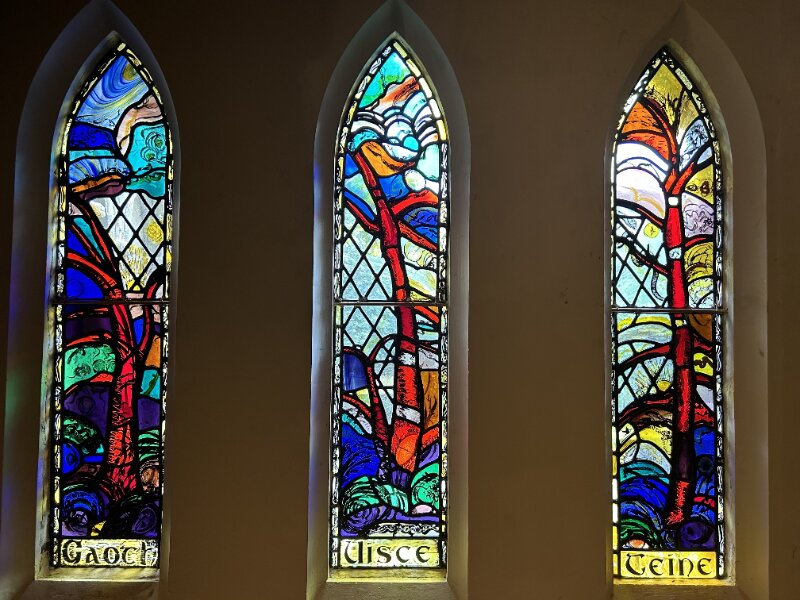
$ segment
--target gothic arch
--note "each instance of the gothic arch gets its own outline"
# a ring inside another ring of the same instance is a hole
[[[0,535],[0,594],[16,595],[25,590],[25,598],[48,597],[55,592],[80,596],[91,591],[129,594],[133,591],[157,587],[159,578],[164,582],[168,566],[169,496],[165,505],[160,569],[114,575],[114,583],[96,581],[60,587],[57,579],[86,580],[86,575],[53,574],[47,565],[44,529],[47,524],[47,457],[38,450],[48,434],[47,427],[40,426],[47,402],[49,352],[40,342],[46,331],[47,306],[42,302],[50,288],[50,241],[54,236],[53,200],[56,192],[57,147],[61,137],[61,124],[79,87],[105,53],[123,41],[146,66],[162,98],[173,139],[174,197],[173,264],[177,263],[180,151],[178,128],[169,88],[148,45],[127,17],[110,0],[94,0],[76,15],[48,51],[31,84],[21,116],[17,140],[14,203],[8,349],[2,490],[3,508]],[[173,324],[175,319],[173,293],[171,304]],[[152,583],[115,583],[120,580]],[[174,270],[170,283],[175,291]],[[91,577],[103,578],[102,572]]]
[[[332,272],[333,225],[332,214],[335,140],[345,101],[369,57],[393,34],[400,36],[417,55],[434,83],[447,118],[451,148],[450,251],[450,351],[449,364],[450,432],[449,487],[450,491],[448,569],[447,579],[413,584],[415,592],[426,598],[466,597],[467,539],[467,327],[469,179],[470,147],[466,112],[457,81],[444,53],[431,33],[417,15],[401,0],[388,0],[367,22],[353,38],[338,63],[326,90],[317,124],[314,152],[314,259],[312,341],[312,365],[309,496],[309,537],[307,579],[307,598],[338,598],[370,584],[370,593],[382,598],[400,598],[409,591],[409,585],[399,581],[392,583],[328,582],[328,490],[331,370]]]
[[[768,547],[767,382],[766,213],[766,152],[761,120],[754,96],[735,57],[710,24],[694,9],[684,4],[633,62],[631,72],[621,89],[618,106],[622,107],[645,65],[664,46],[674,54],[701,88],[719,137],[725,183],[725,230],[726,245],[723,269],[727,278],[724,291],[729,311],[726,332],[724,368],[727,374],[723,388],[725,399],[726,488],[728,499],[725,509],[728,526],[726,545],[730,559],[726,564],[727,577],[701,589],[665,587],[648,582],[655,597],[674,595],[693,599],[699,593],[714,598],[768,597]],[[611,190],[612,144],[620,116],[615,115],[609,119],[610,126],[606,147],[606,190]],[[625,599],[635,597],[639,585],[614,585],[613,596]],[[610,220],[606,219],[606,241],[611,237]],[[606,398],[611,399],[610,379],[607,374]],[[605,289],[610,289],[610,271],[606,271]],[[610,311],[609,296],[605,294],[608,320]],[[606,248],[606,264],[610,264],[609,244]],[[609,557],[609,585],[613,581]],[[607,548],[612,543],[609,529]]]

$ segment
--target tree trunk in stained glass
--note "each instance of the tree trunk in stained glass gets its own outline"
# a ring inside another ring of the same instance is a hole
[[[683,523],[691,508],[691,503],[687,497],[694,485],[692,469],[693,442],[691,428],[694,421],[693,407],[696,394],[694,383],[693,343],[686,314],[677,313],[672,316],[674,328],[673,355],[675,370],[673,386],[674,390],[675,404],[672,448],[673,448],[671,481],[667,507],[667,526],[678,526]],[[677,206],[672,206],[667,210],[665,245],[670,259],[670,276],[668,280],[668,298],[673,308],[686,308],[688,295],[685,283],[683,260],[684,244],[679,195],[675,195]]]
[[[390,449],[398,465],[410,473],[415,470],[420,448],[420,420],[421,416],[420,397],[421,382],[417,362],[417,333],[413,306],[397,306],[398,360],[396,368],[395,398],[397,405],[392,423]],[[398,222],[389,207],[367,158],[360,150],[354,158],[374,199],[377,210],[377,221],[381,246],[391,277],[395,302],[409,302],[410,292],[400,248],[400,231]]]
[[[675,369],[673,382],[674,422],[672,438],[672,467],[667,505],[668,509],[667,526],[678,527],[683,523],[691,508],[690,495],[694,485],[694,474],[692,468],[693,439],[691,433],[694,400],[697,396],[694,383],[693,366],[693,343],[686,314],[678,313],[673,314],[674,330],[672,353]],[[688,294],[684,264],[685,245],[681,198],[683,187],[695,169],[694,160],[681,170],[679,162],[678,144],[675,131],[680,115],[673,116],[672,124],[661,103],[651,98],[643,98],[639,105],[652,118],[660,143],[661,150],[669,165],[669,171],[664,183],[663,191],[668,203],[664,228],[664,239],[668,257],[667,298],[670,307],[674,309],[688,308]],[[653,142],[653,131],[633,130],[625,139],[646,139]],[[676,110],[680,104],[680,99],[665,99]]]
[[[132,353],[120,355],[121,365],[113,385],[109,408],[111,415],[107,446],[108,457],[106,474],[103,480],[111,500],[117,502],[136,490],[138,486],[136,467],[137,460],[134,441],[137,437],[134,419],[134,390],[137,380],[137,369],[136,360]]]

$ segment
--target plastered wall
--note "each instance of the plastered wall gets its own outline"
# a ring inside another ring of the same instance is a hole
[[[567,2],[417,0],[409,2],[441,43],[458,78],[468,114],[472,145],[469,337],[469,598],[595,600],[609,595],[605,550],[610,512],[606,446],[604,263],[605,147],[631,77],[683,3],[620,0]],[[358,28],[380,4],[377,0],[213,3],[120,0],[119,5],[148,42],[169,84],[181,135],[181,214],[178,315],[175,330],[175,373],[169,406],[167,483],[171,506],[169,573],[158,598],[192,599],[304,598],[306,587],[312,256],[313,140],[322,97],[337,60]],[[794,2],[699,0],[689,3],[714,29],[736,60],[756,102],[766,150],[766,264],[767,332],[756,348],[768,362],[765,398],[737,398],[738,402],[760,403],[767,418],[768,442],[755,446],[768,474],[766,531],[769,599],[796,600],[800,583],[800,467],[795,457],[800,411],[796,389],[800,252],[796,241],[800,210],[795,193],[800,135],[800,6]],[[6,339],[17,126],[28,88],[49,47],[83,2],[12,3],[5,6],[0,28],[0,340]],[[39,363],[7,373],[19,392],[12,403],[38,403]],[[35,419],[22,420],[34,443],[39,443]],[[36,471],[36,463],[6,464],[2,468]],[[35,477],[29,490],[16,491],[35,503]],[[1,343],[0,365],[6,365],[6,344]],[[0,530],[10,525],[0,512]],[[55,125],[55,113],[41,118]],[[32,357],[41,341],[32,339]]]

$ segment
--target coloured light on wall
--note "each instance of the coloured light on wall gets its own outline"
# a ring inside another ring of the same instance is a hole
[[[646,69],[625,106],[614,143],[612,173],[612,308],[613,516],[614,571],[620,578],[713,579],[724,575],[722,349],[724,310],[722,290],[723,190],[719,142],[701,91],[674,57],[663,48]]]
[[[172,158],[170,133],[159,94],[149,75],[128,48],[121,44],[100,63],[76,96],[65,126],[58,159],[56,270],[51,303],[54,324],[51,413],[51,565],[62,567],[158,567],[162,508],[162,446],[167,358],[168,308],[172,218]]]
[[[399,38],[392,37],[369,65],[346,103],[337,141],[334,210],[334,362],[333,366],[330,565],[333,569],[398,567],[411,568],[440,568],[446,565],[447,373],[447,302],[448,152],[446,124],[435,92],[421,65]]]

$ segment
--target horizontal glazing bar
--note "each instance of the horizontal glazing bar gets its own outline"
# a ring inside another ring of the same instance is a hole
[[[116,299],[102,298],[97,299],[53,299],[51,303],[53,305],[100,305],[104,306],[113,305],[162,305],[167,306],[171,303],[171,299],[147,299],[125,298]]]
[[[428,306],[447,307],[447,303],[428,301],[404,301],[406,302],[372,300],[356,301],[346,300],[348,301],[334,301],[333,306],[365,306],[369,305],[378,306]]]
[[[728,308],[718,308],[714,309],[706,308],[663,308],[623,307],[611,306],[611,313],[645,313],[652,314],[656,313],[681,314],[727,314]]]

